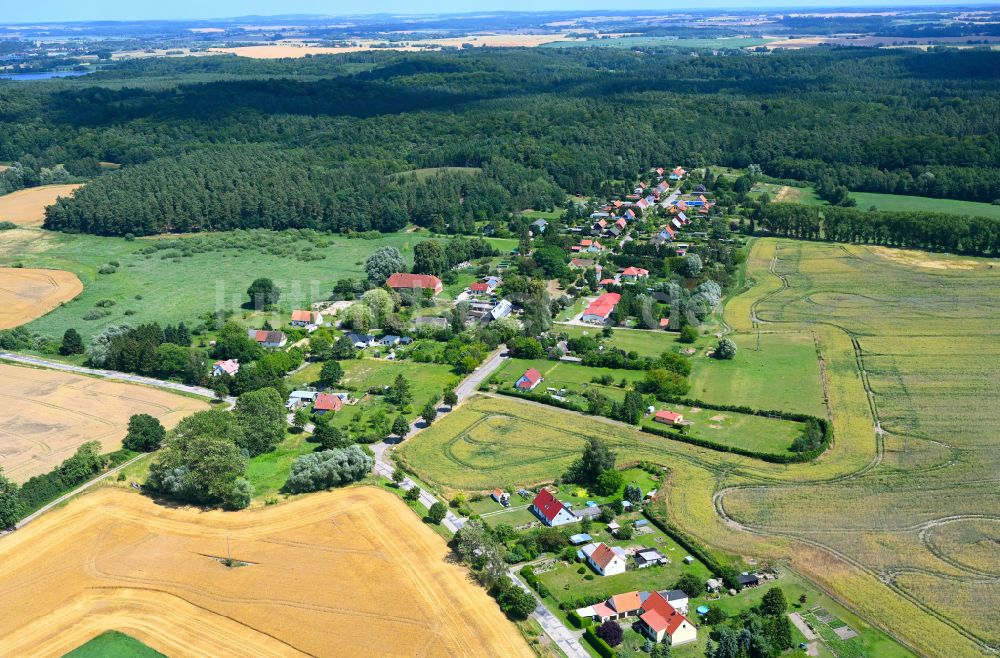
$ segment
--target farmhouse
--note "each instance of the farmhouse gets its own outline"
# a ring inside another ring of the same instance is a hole
[[[618,547],[613,548],[602,542],[602,543],[584,546],[581,550],[586,557],[587,561],[600,575],[605,576],[619,575],[626,571],[626,559],[624,550]]]
[[[249,329],[248,336],[264,348],[280,348],[285,346],[287,342],[287,337],[284,333],[279,331],[257,330]]]
[[[439,294],[444,289],[441,281],[437,276],[422,274],[394,273],[388,279],[386,283],[392,289],[398,291],[415,291],[432,290],[434,295]]]
[[[621,299],[621,295],[617,293],[605,293],[590,303],[581,316],[581,320],[588,323],[603,324],[607,323],[615,307]]]
[[[316,395],[312,410],[318,415],[323,415],[329,412],[336,413],[342,409],[344,402],[342,397],[337,395],[324,393],[320,393]]]
[[[540,373],[535,368],[530,368],[519,378],[515,384],[515,388],[522,391],[529,391],[534,389],[543,379]]]
[[[217,361],[213,364],[212,375],[214,377],[225,375],[234,376],[238,373],[240,366],[238,359],[230,359]]]
[[[542,489],[535,497],[531,506],[531,511],[537,515],[546,525],[554,527],[568,524],[579,520],[574,514],[559,501],[546,489]]]
[[[668,425],[678,425],[683,423],[683,415],[678,413],[672,412],[668,410],[657,411],[654,417],[654,421],[660,423]]]
[[[668,641],[672,646],[697,641],[697,629],[687,618],[671,605],[667,599],[658,592],[654,592],[643,602],[641,618],[635,627],[655,642]]]
[[[314,327],[321,325],[323,323],[324,319],[321,313],[312,311],[302,310],[293,310],[290,324],[294,326],[305,327],[313,326]]]
[[[294,410],[307,404],[313,402],[316,398],[318,394],[314,391],[304,391],[300,390],[291,392],[286,403],[286,408],[290,410]]]

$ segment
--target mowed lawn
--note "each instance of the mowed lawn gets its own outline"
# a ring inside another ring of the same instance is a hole
[[[340,362],[344,369],[344,375],[340,383],[361,392],[374,388],[391,386],[400,374],[409,382],[414,406],[422,406],[428,399],[439,400],[445,389],[457,384],[459,377],[453,373],[451,367],[445,364],[421,363],[410,361],[392,361],[381,359],[363,358]]]
[[[250,459],[247,467],[246,476],[255,489],[255,499],[266,499],[276,495],[281,491],[287,480],[292,464],[297,457],[319,450],[319,444],[309,442],[309,434],[302,432],[296,433],[288,431],[284,440],[273,451],[256,456]]]
[[[657,330],[644,330],[615,328],[610,338],[603,339],[604,344],[619,348],[627,352],[633,351],[642,356],[656,357],[666,351],[674,351],[679,344],[677,340],[679,334],[675,332],[668,332]],[[601,334],[601,327],[585,327],[577,325],[555,324],[551,331],[555,333],[564,333],[573,338],[589,335],[600,338]]]
[[[164,654],[154,650],[136,639],[117,631],[108,631],[96,637],[67,654],[62,658],[163,658]]]
[[[324,247],[315,247],[309,240],[292,239],[279,250],[249,246],[243,249],[235,247],[185,255],[178,251],[139,254],[154,241],[55,233],[36,229],[7,231],[0,247],[0,267],[20,263],[27,267],[59,269],[76,273],[85,286],[81,295],[28,325],[30,331],[60,337],[70,327],[77,329],[86,341],[109,325],[128,323],[132,325],[155,321],[165,324],[183,321],[192,327],[200,315],[222,308],[240,311],[240,305],[248,301],[245,290],[256,277],[270,277],[282,289],[281,309],[285,312],[313,301],[328,299],[337,279],[362,276],[364,260],[377,248],[388,245],[399,248],[407,260],[411,259],[413,245],[425,238],[412,234],[392,234],[376,240],[350,239],[334,235],[322,235],[319,239]],[[115,302],[106,315],[92,321],[82,319],[101,299]],[[218,243],[230,238],[238,246],[246,232],[211,234]],[[114,262],[121,264],[115,274],[98,274],[103,265]],[[267,232],[265,243],[274,243],[285,234]]]
[[[690,436],[711,441],[726,446],[779,455],[791,454],[790,447],[794,439],[803,432],[804,424],[781,419],[679,405],[661,403],[657,407],[680,413],[684,416],[684,421],[692,423],[686,431]],[[650,415],[641,423],[646,427],[664,429],[674,429],[660,423],[654,422]]]
[[[543,380],[533,391],[537,393],[544,393],[549,387],[558,390],[566,389],[568,395],[575,397],[582,396],[587,389],[595,389],[614,400],[621,400],[624,396],[626,389],[619,386],[620,381],[625,380],[629,386],[644,379],[645,373],[640,371],[592,367],[569,362],[555,361],[544,359],[531,360],[521,359],[510,359],[495,375],[500,381],[500,387],[510,390],[525,371],[533,367],[543,376]],[[614,385],[605,385],[594,383],[591,379],[608,375],[614,378]]]
[[[738,350],[734,360],[719,360],[705,356],[704,351],[692,358],[689,397],[711,403],[744,405],[761,410],[775,410],[805,413],[820,417],[826,417],[826,408],[818,357],[812,333],[767,333],[755,334],[733,334],[728,337],[736,342]]]

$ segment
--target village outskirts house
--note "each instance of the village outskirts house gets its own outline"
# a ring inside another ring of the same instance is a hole
[[[293,310],[292,312],[290,324],[294,326],[301,327],[312,328],[313,330],[324,323],[323,315],[319,311],[297,310]]]
[[[625,573],[627,565],[625,551],[618,547],[611,547],[603,543],[587,545],[581,550],[586,557],[588,563],[602,576],[610,576]]]
[[[316,395],[313,405],[313,412],[318,415],[323,415],[327,413],[336,413],[342,409],[344,402],[343,398],[339,395],[322,393]]]
[[[579,521],[579,518],[575,515],[562,503],[558,500],[546,489],[542,489],[535,497],[530,508],[533,513],[536,514],[543,523],[551,527],[556,527]]]
[[[697,628],[659,592],[653,592],[643,603],[643,610],[636,628],[654,642],[668,642],[671,646],[697,641]]]
[[[287,343],[287,337],[282,331],[273,331],[248,329],[248,336],[256,342],[262,347],[267,348],[279,348],[284,347]]]
[[[231,359],[227,360],[219,360],[214,363],[212,369],[212,376],[215,377],[226,375],[230,376],[234,376],[239,372],[240,366],[238,359]]]
[[[617,293],[605,293],[600,296],[590,303],[581,316],[581,321],[594,324],[607,324],[614,309],[621,299],[621,295]]]
[[[436,276],[424,274],[394,273],[386,280],[386,285],[390,288],[397,291],[421,292],[424,290],[432,290],[434,295],[441,293],[443,289],[442,281]]]
[[[676,426],[683,423],[683,415],[679,413],[668,411],[670,410],[661,410],[656,412],[654,419],[655,422],[672,426]]]
[[[540,384],[543,379],[540,373],[535,368],[529,368],[515,383],[515,388],[520,391],[531,391]]]

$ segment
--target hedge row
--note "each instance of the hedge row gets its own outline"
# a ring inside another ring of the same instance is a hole
[[[592,619],[582,617],[574,611],[570,611],[567,616],[569,621],[575,628],[582,629],[587,629],[591,627],[593,623]]]
[[[598,654],[605,658],[617,658],[617,652],[604,640],[596,635],[596,634],[592,627],[588,627],[585,631],[583,636],[588,643],[596,650]]]
[[[737,571],[732,567],[721,563],[702,545],[671,523],[649,511],[649,506],[644,506],[643,515],[656,527],[675,541],[692,556],[704,564],[715,575],[722,577],[728,587],[740,589],[737,577]]]
[[[551,397],[547,394],[539,393],[526,393],[505,389],[498,389],[497,393],[512,397],[524,399],[559,408],[585,414],[587,412],[585,408],[581,406],[565,400],[561,401]]]
[[[547,587],[540,581],[534,572],[531,565],[526,565],[519,572],[527,584],[537,592],[543,598],[549,597],[551,594]]]

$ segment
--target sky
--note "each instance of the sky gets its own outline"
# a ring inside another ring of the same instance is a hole
[[[661,0],[657,1],[643,0],[367,0],[363,2],[336,0],[45,0],[39,2],[20,2],[16,0],[0,0],[0,23],[106,20],[202,19],[255,15],[301,14],[420,13],[438,13],[500,10],[519,11],[623,9],[670,11],[693,7],[702,9],[718,7],[746,9],[814,7],[877,6],[906,6],[944,4],[939,0],[803,0]],[[958,0],[963,5],[996,3],[996,0]]]

